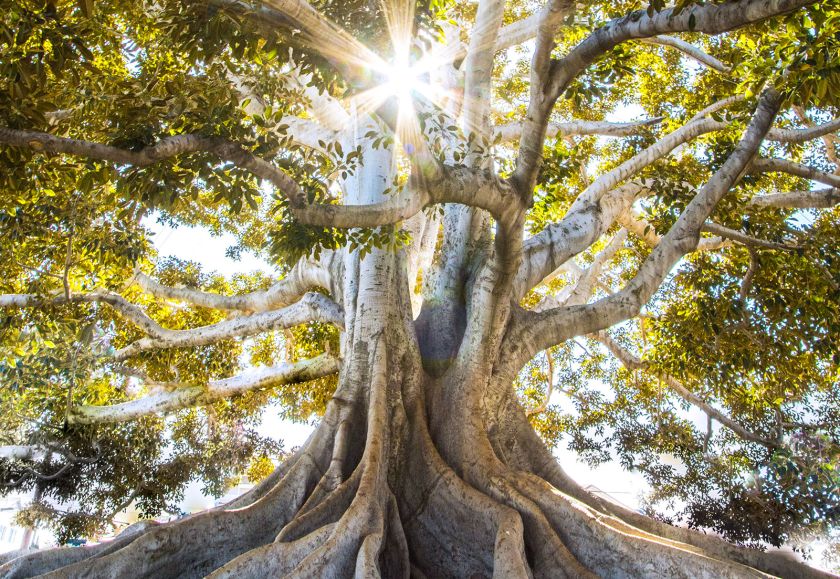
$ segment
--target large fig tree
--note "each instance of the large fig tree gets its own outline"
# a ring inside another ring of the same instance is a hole
[[[279,450],[254,432],[260,407],[279,398],[293,418],[324,411],[315,433],[256,487],[227,505],[165,524],[139,523],[99,546],[6,556],[3,577],[363,577],[822,576],[789,559],[650,518],[588,493],[565,474],[550,448],[565,432],[575,450],[595,461],[614,455],[651,476],[660,498],[687,500],[689,523],[719,530],[738,541],[776,541],[799,529],[836,524],[840,246],[836,96],[840,90],[840,10],[834,2],[795,0],[604,2],[481,0],[475,3],[271,0],[1,0],[0,10],[0,173],[3,478],[9,488],[34,489],[39,509],[96,504],[99,521],[133,503],[153,514],[194,474],[219,486],[254,456]],[[277,264],[276,275],[211,276],[188,263],[158,258],[147,226],[154,220],[235,234],[231,256],[253,251]],[[684,461],[684,475],[660,463],[667,452]],[[564,416],[553,403],[559,392],[571,401]],[[697,427],[691,413],[707,417],[706,429]]]

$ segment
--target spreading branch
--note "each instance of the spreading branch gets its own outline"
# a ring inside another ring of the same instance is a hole
[[[322,294],[316,293],[307,293],[296,303],[281,309],[239,317],[203,327],[184,330],[170,330],[159,326],[148,332],[150,336],[136,341],[116,352],[114,356],[115,361],[123,361],[130,357],[146,351],[182,347],[194,347],[213,343],[232,338],[245,337],[276,329],[282,329],[309,322],[316,321],[330,323],[343,328],[344,317],[340,306]]]
[[[141,272],[135,274],[134,281],[146,292],[158,298],[185,302],[193,305],[227,311],[262,312],[286,306],[295,302],[308,291],[317,287],[328,289],[331,282],[329,268],[325,264],[332,256],[325,253],[319,261],[305,259],[298,262],[285,277],[267,289],[237,296],[229,296],[183,287],[172,287],[163,285]]]
[[[785,159],[775,158],[758,158],[753,161],[751,168],[751,172],[761,173],[762,172],[773,172],[786,173],[806,179],[816,181],[830,186],[836,188],[840,187],[840,175],[829,174],[799,163]]]
[[[840,189],[836,188],[826,188],[824,189],[810,191],[799,191],[767,194],[753,197],[750,201],[751,205],[762,207],[793,208],[829,208],[840,203]]]
[[[304,192],[290,176],[270,163],[248,151],[240,145],[219,137],[207,137],[191,134],[179,135],[163,138],[155,144],[136,151],[82,140],[60,137],[41,132],[18,130],[0,127],[0,143],[42,152],[59,153],[138,167],[145,167],[179,155],[200,152],[208,153],[248,171],[258,177],[268,180],[289,200],[291,211],[299,221],[309,225],[340,227],[366,227],[396,223],[419,211],[426,204],[424,199],[416,200],[410,196],[389,200],[383,203],[369,206],[345,206],[308,203]]]
[[[637,185],[620,188],[615,187],[651,164],[669,154],[679,146],[706,133],[726,128],[727,124],[710,119],[701,118],[690,122],[662,138],[646,149],[599,177],[578,196],[561,221],[548,226],[539,234],[526,241],[523,260],[515,288],[515,296],[520,297],[569,259],[593,243],[619,216],[627,211],[635,198],[643,188]]]
[[[654,227],[633,207],[618,217],[618,222],[629,231],[638,237],[651,247],[656,247],[661,240],[661,237]],[[730,246],[732,242],[720,236],[702,237],[698,242],[696,251],[700,252],[705,251],[711,251]]]
[[[327,354],[323,354],[318,357],[289,364],[265,368],[257,371],[226,379],[212,380],[205,386],[186,386],[179,384],[156,385],[161,391],[128,402],[107,406],[74,406],[68,418],[70,424],[89,424],[122,422],[157,413],[166,413],[185,408],[208,404],[250,391],[309,381],[337,373],[339,369],[339,360]]]
[[[666,9],[650,15],[643,11],[637,11],[612,21],[592,33],[561,59],[552,61],[548,81],[535,88],[532,76],[532,94],[527,115],[527,124],[521,140],[514,177],[515,182],[523,189],[532,190],[540,164],[547,123],[555,102],[562,95],[573,80],[600,57],[623,42],[679,32],[700,32],[708,34],[718,34],[775,16],[788,13],[807,5],[813,4],[815,0],[746,0],[727,2],[723,4],[708,4]]]
[[[110,306],[124,318],[130,321],[147,334],[155,337],[162,336],[165,331],[157,322],[152,319],[138,306],[130,302],[118,294],[102,290],[96,290],[87,294],[73,294],[68,298],[64,293],[52,298],[46,297],[36,294],[0,294],[0,307],[35,308],[60,305],[70,303],[104,303]]]
[[[659,45],[673,48],[686,55],[703,65],[709,68],[725,74],[731,73],[731,67],[709,54],[680,38],[664,35],[643,39],[641,42],[654,45]]]
[[[645,129],[660,124],[665,117],[657,117],[638,121],[624,122],[592,121],[585,121],[581,120],[549,124],[546,133],[546,138],[557,138],[571,136],[597,135],[601,136],[620,137],[633,136],[643,134]],[[497,135],[501,142],[511,142],[521,138],[524,123],[518,122],[503,125],[497,129]]]
[[[546,227],[543,231],[524,242],[522,261],[514,285],[514,298],[519,299],[531,289],[541,283],[576,255],[590,247],[615,221],[620,215],[629,209],[636,197],[646,189],[639,183],[628,183],[606,194],[593,205],[568,212],[561,220]]]
[[[466,134],[487,135],[489,131],[489,114],[491,81],[495,47],[504,12],[504,0],[480,0],[474,24],[471,31],[470,40],[464,65],[464,101],[462,111],[462,121]]]
[[[779,448],[779,442],[761,436],[745,428],[733,419],[715,408],[687,388],[677,379],[666,373],[656,372],[655,375],[684,400],[698,408],[708,416],[731,430],[742,439],[763,445],[769,448]],[[603,344],[625,367],[631,370],[649,370],[648,364],[624,348],[605,331],[600,331],[591,335],[591,337]]]
[[[786,129],[774,128],[769,131],[767,138],[774,141],[799,143],[815,139],[834,133],[840,129],[840,117],[822,125],[817,125],[803,129]]]
[[[674,225],[641,266],[637,274],[622,290],[591,304],[557,308],[540,313],[526,312],[518,319],[516,326],[521,329],[511,334],[529,358],[547,347],[560,343],[574,336],[596,332],[637,315],[682,256],[696,249],[702,227],[719,201],[740,179],[755,156],[776,115],[781,98],[775,89],[767,89],[761,96],[757,109],[739,144],[722,166],[693,198]]]

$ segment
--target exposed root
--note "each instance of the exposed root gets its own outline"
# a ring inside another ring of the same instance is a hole
[[[98,548],[44,551],[10,563],[27,569],[13,576],[22,577],[42,574],[46,577],[112,577],[117,578],[137,576],[174,577],[198,577],[203,576],[240,554],[270,541],[281,527],[293,517],[316,484],[321,472],[326,469],[330,454],[312,444],[297,457],[281,480],[246,508],[207,511],[167,524],[153,527],[128,540],[124,540],[121,535],[100,552]],[[38,562],[48,557],[51,565],[35,567]],[[81,560],[75,552],[93,555]],[[0,568],[0,574],[7,575],[7,566]],[[57,564],[52,561],[55,556],[60,558]]]
[[[698,548],[659,537],[635,528],[611,516],[602,514],[584,504],[553,489],[547,484],[523,473],[515,478],[517,484],[545,514],[568,546],[585,565],[601,576],[682,577],[767,577],[764,573],[732,561],[715,559]]]
[[[125,547],[145,532],[157,526],[154,521],[141,521],[128,527],[113,541],[85,548],[66,548],[52,549],[25,553],[18,557],[11,558],[4,564],[0,566],[0,576],[9,579],[27,577],[44,574],[71,564],[107,555]]]
[[[320,548],[334,531],[336,524],[330,524],[322,527],[304,537],[292,542],[284,543],[273,543],[256,548],[234,559],[208,576],[209,579],[235,579],[275,577],[288,575],[299,565],[302,559],[314,550]]]
[[[716,568],[710,575],[763,576],[760,572],[774,576],[804,578],[827,578],[833,576],[802,564],[781,553],[760,551],[735,546],[718,537],[661,522],[591,494],[566,475],[556,460],[529,425],[520,407],[517,411],[508,413],[513,429],[509,431],[503,444],[508,449],[513,447],[520,451],[517,460],[520,469],[525,463],[532,474],[519,473],[513,479],[540,505],[557,529],[569,528],[573,519],[582,520],[592,518],[601,529],[592,535],[602,551],[608,551],[607,545],[615,544],[614,550],[621,551],[627,544],[637,544],[640,550],[633,550],[632,560],[641,549],[646,552],[662,548],[694,555],[688,563],[680,563],[683,573],[699,577],[701,567]],[[612,539],[605,536],[610,533],[616,534]],[[669,553],[666,558],[680,557]],[[716,561],[715,565],[701,561]],[[661,562],[656,564],[657,568],[663,567]]]
[[[411,555],[413,576],[444,577],[489,577],[496,571],[502,577],[530,577],[529,565],[525,554],[521,519],[518,513],[469,486],[444,462],[433,445],[422,415],[418,411],[413,413],[411,447],[416,450],[406,465],[402,489],[401,516]]]
[[[316,505],[306,509],[310,502],[306,503],[296,517],[285,526],[276,537],[275,542],[287,542],[294,541],[318,529],[320,526],[337,522],[350,505],[357,492],[361,478],[361,470],[359,467],[349,479],[340,485],[338,489]]]

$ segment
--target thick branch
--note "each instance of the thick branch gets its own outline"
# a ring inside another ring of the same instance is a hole
[[[651,247],[655,247],[661,241],[661,237],[654,227],[641,216],[638,212],[632,208],[618,217],[618,222],[624,227],[641,239]],[[699,240],[696,251],[709,251],[718,249],[732,245],[731,241],[727,240],[720,236],[713,237],[704,237]]]
[[[677,147],[703,134],[725,128],[727,124],[709,119],[702,118],[690,122],[664,137],[646,149],[600,177],[580,194],[561,221],[548,227],[542,232],[526,242],[524,258],[516,288],[516,294],[519,298],[573,255],[581,251],[599,237],[616,218],[627,210],[639,188],[614,190],[617,184],[670,153]],[[615,197],[618,190],[622,192],[613,204],[610,219],[605,219],[604,210],[601,200],[608,192]],[[576,252],[569,255],[562,245]]]
[[[514,298],[519,299],[559,268],[570,259],[592,245],[614,222],[623,213],[628,210],[635,199],[644,189],[639,183],[629,183],[610,192],[593,204],[567,213],[562,220],[546,227],[543,231],[527,240],[523,248],[523,258],[514,286]]]
[[[490,104],[490,94],[494,49],[502,21],[505,4],[503,0],[481,0],[478,6],[475,22],[471,30],[470,41],[464,66],[465,73],[464,84],[464,100],[462,116],[465,132],[471,134],[487,135],[489,128],[488,112]]]
[[[689,203],[675,224],[642,265],[637,274],[622,290],[592,304],[559,308],[539,313],[525,313],[519,322],[526,330],[523,334],[515,333],[517,341],[531,344],[526,352],[530,357],[549,346],[562,342],[574,336],[598,331],[635,316],[654,293],[680,258],[697,247],[702,226],[722,197],[738,182],[753,159],[772,123],[779,106],[780,97],[777,91],[769,89],[763,93],[756,111],[739,144],[723,165]]]
[[[410,187],[404,189],[398,194],[380,203],[356,205],[322,205],[303,207],[294,210],[295,217],[303,223],[327,225],[338,228],[374,227],[398,223],[407,219],[418,213],[430,203],[431,199],[425,191],[416,191]]]
[[[614,187],[656,161],[669,154],[679,146],[709,132],[725,129],[729,125],[710,119],[701,119],[689,123],[670,133],[646,149],[599,177],[579,195],[572,206],[571,211],[593,204]]]
[[[364,206],[315,205],[306,203],[306,194],[286,173],[234,143],[218,137],[204,137],[196,135],[180,135],[164,138],[155,144],[136,151],[85,141],[54,136],[46,133],[16,130],[0,127],[0,143],[41,151],[70,154],[76,156],[143,167],[178,155],[199,152],[209,153],[249,171],[256,176],[268,180],[289,199],[292,211],[298,220],[309,225],[343,227],[369,227],[396,223],[416,213],[424,204],[425,199],[396,198],[380,204]]]
[[[727,107],[744,100],[744,95],[734,95],[717,101],[697,112],[690,120],[690,122],[701,119]]]
[[[340,307],[324,295],[316,293],[308,293],[297,303],[278,310],[249,315],[198,328],[183,330],[172,330],[160,328],[148,338],[141,339],[116,352],[114,357],[115,361],[122,361],[141,352],[178,347],[194,347],[218,342],[225,339],[248,336],[275,329],[286,328],[313,321],[328,322],[340,327],[343,325],[344,317]]]
[[[750,201],[751,205],[763,207],[792,208],[829,208],[840,203],[840,189],[836,188],[829,188],[811,191],[800,191],[781,193],[776,193],[758,196],[753,197]]]
[[[163,285],[152,278],[140,272],[136,273],[135,280],[142,289],[155,297],[186,302],[197,306],[230,311],[262,312],[288,305],[295,302],[308,291],[316,287],[330,288],[330,273],[322,263],[309,260],[302,260],[283,278],[264,291],[259,291],[237,296],[227,296],[184,287],[171,287]]]
[[[73,294],[69,298],[64,294],[49,299],[36,294],[6,294],[0,295],[0,307],[16,307],[23,308],[52,306],[70,303],[106,303],[122,316],[132,322],[146,333],[153,336],[161,336],[165,331],[159,324],[152,319],[138,306],[129,302],[118,294],[101,290],[97,290],[87,294]]]
[[[598,58],[621,43],[629,40],[649,38],[664,34],[689,31],[717,34],[778,15],[787,13],[816,2],[812,0],[746,0],[727,2],[723,4],[691,5],[679,11],[672,8],[650,15],[643,11],[637,11],[615,20],[596,30],[563,58],[551,63],[551,80],[539,89],[539,98],[534,98],[535,89],[532,85],[532,97],[528,113],[529,122],[521,140],[514,178],[521,188],[529,190],[533,188],[540,163],[547,122],[555,101],[576,77]]]
[[[616,137],[623,137],[643,134],[645,128],[661,123],[663,116],[639,121],[625,122],[620,123],[603,121],[585,121],[581,120],[550,124],[547,128],[546,137],[550,138],[570,136],[596,135]],[[523,123],[515,122],[498,127],[497,134],[502,142],[509,142],[519,139],[522,134]]]
[[[795,142],[797,143],[815,139],[825,136],[840,130],[840,117],[822,125],[818,125],[803,129],[784,129],[774,128],[769,131],[767,139],[780,142]]]
[[[192,134],[177,135],[163,138],[155,144],[144,147],[137,151],[81,140],[55,136],[47,133],[11,129],[0,126],[0,142],[12,146],[53,153],[62,153],[91,159],[114,162],[118,164],[145,167],[179,155],[200,152],[208,153],[249,171],[254,175],[269,181],[288,198],[294,206],[304,205],[306,199],[305,194],[295,182],[281,170],[249,152],[240,145],[219,137],[208,137]]]
[[[254,390],[308,381],[334,374],[339,371],[339,360],[327,354],[292,364],[272,367],[230,378],[210,381],[206,386],[186,386],[179,385],[174,389],[166,390],[124,403],[108,406],[77,406],[72,409],[68,419],[71,424],[88,424],[122,422],[157,413],[164,413],[195,406],[209,404],[216,401]]]
[[[771,159],[765,158],[758,158],[753,161],[751,168],[751,172],[780,172],[823,183],[832,187],[840,187],[840,175],[825,173],[811,167],[794,162],[789,160],[776,158]]]
[[[720,4],[693,5],[678,11],[672,8],[650,15],[643,11],[637,11],[612,21],[594,32],[557,63],[553,69],[552,94],[555,98],[561,94],[571,80],[601,55],[627,40],[651,38],[665,33],[684,32],[700,32],[708,34],[719,34],[778,15],[787,13],[816,2],[812,0],[746,0],[728,2]]]
[[[567,0],[548,0],[539,14],[536,45],[531,65],[529,102],[519,143],[519,153],[512,179],[522,198],[529,202],[536,182],[536,177],[542,157],[542,149],[548,122],[557,97],[546,93],[545,88],[550,78],[551,54],[555,46],[554,35],[563,18],[574,9],[574,3]]]

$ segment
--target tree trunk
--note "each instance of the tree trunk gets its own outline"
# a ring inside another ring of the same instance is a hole
[[[2,577],[120,578],[133,577],[432,577],[741,577],[754,576],[817,577],[826,575],[780,556],[735,547],[719,539],[657,522],[592,496],[568,478],[530,426],[511,386],[516,369],[494,359],[501,336],[495,335],[511,316],[511,307],[491,303],[494,290],[505,285],[504,275],[476,266],[473,257],[488,249],[489,221],[480,210],[447,205],[441,262],[416,321],[412,313],[409,252],[374,249],[361,258],[359,251],[344,252],[340,293],[345,316],[339,385],[317,430],[300,450],[258,486],[228,505],[166,524],[137,524],[109,543],[91,547],[43,551],[13,559],[0,568]],[[377,203],[394,170],[390,151],[367,150],[364,168],[347,182],[347,203]]]

